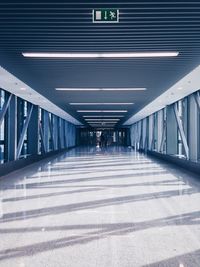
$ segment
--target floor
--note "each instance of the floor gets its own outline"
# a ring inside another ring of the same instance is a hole
[[[4,177],[0,181],[0,267],[126,267],[200,267],[200,179],[168,165],[159,163],[155,160],[139,154],[129,148],[115,147],[103,150],[91,147],[92,148],[77,148],[55,158],[34,164],[24,169]]]

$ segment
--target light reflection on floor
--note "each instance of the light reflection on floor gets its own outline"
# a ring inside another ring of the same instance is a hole
[[[38,163],[6,177],[0,180],[0,237],[0,266],[6,267],[31,266],[92,267],[156,267],[160,266],[177,267],[200,267],[200,181],[194,176],[179,170],[166,164],[162,164],[150,158],[139,154],[128,148],[116,147],[102,150],[90,147],[74,149],[56,158]]]

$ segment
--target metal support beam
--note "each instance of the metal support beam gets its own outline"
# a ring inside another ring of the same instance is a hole
[[[199,91],[193,94],[197,105],[199,112],[200,110],[200,92]]]
[[[152,137],[151,141],[152,139],[151,144],[151,151],[154,151],[155,147],[155,135],[156,131],[155,126],[156,122],[155,124],[155,112],[152,116]]]
[[[45,149],[43,149],[43,153],[44,151],[45,153],[49,151],[50,147],[49,146],[49,130],[50,132],[49,127],[49,115],[48,111],[44,110],[42,110],[41,123],[41,128],[43,137],[43,141],[44,143]],[[41,137],[42,139],[42,136]]]
[[[135,124],[131,125],[130,132],[131,142],[131,146],[134,146],[134,125]]]
[[[68,132],[68,123],[69,122],[65,121],[65,146],[67,149],[69,145],[68,144],[69,135]]]
[[[162,148],[161,147],[162,141],[164,137],[163,135],[164,131],[164,124],[163,109],[159,111],[158,112],[158,122],[157,129],[158,127],[157,136],[158,134],[157,139],[157,150],[158,152],[162,152]]]
[[[160,145],[159,148],[159,152],[162,153],[164,152],[164,146],[166,138],[167,123],[164,119],[163,121],[162,134]]]
[[[148,141],[149,146],[148,149],[151,150],[152,150],[153,135],[153,115],[150,115],[149,118],[149,127],[148,131],[149,143]]]
[[[47,149],[45,144],[45,140],[42,127],[40,123],[39,128],[39,130],[41,139],[42,151],[43,153],[47,153]]]
[[[57,122],[58,132],[58,149],[61,149],[62,147],[62,129],[61,122],[61,118],[57,118]]]
[[[189,134],[188,136],[189,154],[189,159],[193,161],[197,161],[198,159],[198,144],[199,140],[198,131],[198,117],[199,119],[198,113],[198,109],[197,104],[194,93],[193,95],[188,96],[188,130]],[[200,112],[200,109],[199,110]]]
[[[32,155],[36,155],[39,154],[39,106],[35,105],[33,107],[30,123],[29,121],[29,126],[27,131],[28,139],[28,153]]]
[[[75,127],[72,123],[72,131],[73,129],[72,134],[72,146],[75,146]]]
[[[1,111],[0,112],[0,126],[2,122],[8,109],[13,95],[11,94],[10,94],[7,101],[5,102]]]
[[[48,114],[49,127],[52,143],[52,149],[55,150],[55,140],[53,132],[53,121],[51,116],[51,120],[49,115],[51,114]]]
[[[61,135],[60,120],[60,118],[58,117],[55,119],[57,120],[56,125],[57,123],[57,149],[60,150],[61,148],[61,137],[60,139]]]
[[[68,144],[70,148],[71,146],[71,123],[69,123],[68,126],[68,132],[69,140],[68,138],[69,143]]]
[[[146,132],[145,147],[145,152],[147,152],[149,144],[149,137],[148,139],[149,135],[148,137],[149,133],[149,117],[147,117],[146,120]]]
[[[7,161],[11,161],[16,160],[17,142],[17,97],[13,95],[11,101],[10,99],[10,104],[8,110],[7,116],[6,139],[5,138],[6,144],[5,148],[6,154],[6,159]]]
[[[23,144],[25,137],[25,135],[27,131],[28,127],[31,117],[33,109],[33,105],[31,105],[31,107],[27,115],[22,131],[18,144],[17,149],[17,159],[19,159],[21,152]]]
[[[146,139],[146,119],[143,119],[142,122],[142,146],[145,151]]]
[[[138,126],[138,141],[139,149],[140,149],[144,148],[142,146],[142,121],[139,121]]]
[[[176,120],[177,121],[178,129],[180,133],[181,138],[184,148],[187,160],[188,158],[189,160],[189,148],[188,146],[186,137],[184,131],[181,119],[180,118],[178,112],[178,104],[177,102],[173,104],[174,111]]]
[[[167,119],[166,124],[166,153],[169,155],[173,155],[177,154],[178,146],[178,130],[175,116],[173,108],[173,105],[169,105],[166,109],[167,116],[166,114]]]
[[[54,149],[57,150],[58,150],[58,117],[56,115],[52,114],[52,122],[53,130],[54,144]]]
[[[63,123],[64,131],[64,148],[68,147],[67,146],[67,137],[66,126],[66,122],[64,119]]]
[[[64,149],[65,148],[64,139],[64,131],[65,133],[64,126],[64,121],[62,118],[60,124],[61,122],[61,134],[60,132],[61,138],[60,136],[61,140],[61,148]]]

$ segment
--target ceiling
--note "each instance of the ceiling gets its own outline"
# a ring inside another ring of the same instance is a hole
[[[129,112],[123,114],[117,113],[124,116],[118,124],[122,124],[133,115],[170,87],[200,63],[200,1],[108,1],[88,1],[84,0],[74,1],[20,1],[0,0],[0,65],[23,81],[80,121],[84,122],[82,115],[102,115],[98,113],[76,113],[77,109],[95,109],[102,110],[124,109]],[[168,58],[107,59],[50,59],[26,58],[22,56],[22,52],[144,52],[179,51],[179,57]],[[118,8],[120,13],[120,22],[116,24],[92,24],[92,12],[93,8]],[[56,91],[55,87],[86,88],[119,88],[146,87],[147,91],[111,91],[107,92],[103,91],[85,92]],[[104,106],[100,105],[90,106],[70,106],[69,102],[134,102],[134,105],[114,106]],[[116,113],[103,113],[103,115],[116,115]]]

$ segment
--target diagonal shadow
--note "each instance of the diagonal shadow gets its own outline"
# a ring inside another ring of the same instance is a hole
[[[38,199],[50,197],[56,196],[69,195],[79,193],[85,193],[89,192],[100,191],[104,189],[102,188],[95,188],[95,186],[93,186],[93,188],[84,189],[68,191],[61,192],[57,192],[44,194],[34,195],[28,196],[18,197],[3,199],[2,202],[12,202],[26,200],[34,199]]]
[[[127,161],[126,164],[117,162],[114,164],[96,164],[98,163],[92,164],[86,164],[80,165],[78,162],[78,166],[74,164],[72,167],[71,163],[68,167],[67,164],[64,166],[52,166],[51,168],[52,172],[54,170],[58,170],[62,169],[62,170],[66,169],[70,170],[71,169],[82,169],[95,168],[99,169],[98,168],[116,167],[115,166],[119,167],[120,166],[130,166],[128,167],[136,165],[140,164],[142,164],[138,162],[137,164],[132,164],[131,162],[127,164]],[[159,168],[160,170],[160,167],[158,166],[154,168]],[[153,163],[151,163],[151,165],[156,165]],[[143,165],[147,165],[146,163]],[[148,165],[150,165],[149,163]],[[145,168],[146,170],[146,167]]]
[[[150,264],[146,265],[141,266],[143,267],[167,267],[165,266],[174,267],[180,267],[178,266],[187,267],[199,267],[200,265],[200,249],[198,250],[196,250],[189,253],[187,253],[170,258],[165,260]]]
[[[33,199],[50,197],[52,196],[56,196],[68,194],[81,193],[87,192],[98,191],[103,190],[107,188],[127,188],[141,186],[164,186],[162,185],[169,186],[180,186],[180,183],[176,183],[179,181],[176,179],[172,180],[166,180],[154,182],[135,183],[131,184],[121,184],[107,185],[103,184],[99,185],[91,185],[79,186],[65,186],[65,188],[88,188],[84,190],[77,190],[71,191],[59,192],[43,194],[28,196],[18,197],[8,198],[2,199],[2,202],[13,202],[17,201]],[[54,187],[48,187],[51,188],[56,188]],[[184,185],[184,183],[181,184]]]
[[[134,174],[122,174],[116,175],[112,173],[111,175],[104,176],[100,176],[87,178],[69,179],[55,181],[45,182],[40,182],[24,184],[18,184],[14,186],[6,186],[3,188],[4,190],[9,189],[24,189],[24,187],[28,189],[29,188],[35,188],[54,185],[72,183],[78,183],[92,181],[96,181],[107,180],[112,179],[112,180],[116,179],[127,178],[132,178],[140,176],[150,176],[154,175],[154,176],[163,174],[167,174],[169,172],[163,171],[156,172],[154,172],[156,171],[150,172],[144,173],[146,172]],[[54,175],[54,177],[66,176],[66,174],[60,174],[58,175]]]
[[[52,171],[50,172],[65,170],[71,171],[77,170],[77,173],[79,170],[84,171],[84,169],[89,170],[97,169],[98,170],[99,168],[102,169],[102,166],[106,172],[107,168],[109,170],[115,171],[120,170],[127,170],[127,168],[119,168],[120,166],[125,167],[123,166],[127,166],[129,167],[128,170],[144,170],[144,168],[148,170],[165,170],[159,166],[147,166],[147,168],[145,164],[145,166],[136,167],[131,164],[122,164],[110,165],[106,164],[108,165],[101,165],[103,166],[96,165],[77,168],[76,166],[66,166],[66,168],[64,167],[53,167],[47,170],[48,171]],[[108,168],[111,167],[113,168]]]
[[[172,197],[186,194],[186,195],[198,193],[199,192],[195,190],[191,188],[191,189],[179,190],[174,190],[147,194],[135,195],[111,198],[99,200],[83,202],[64,205],[38,209],[21,211],[10,213],[5,213],[1,219],[0,217],[0,222],[4,223],[6,222],[23,220],[32,218],[36,218],[44,216],[55,215],[65,213],[89,209],[94,209],[102,207],[118,205],[140,201],[145,201],[155,199],[168,198]]]
[[[35,244],[31,245],[23,246],[16,248],[1,250],[0,253],[0,261],[12,258],[22,257],[26,256],[30,256],[47,251],[77,245],[83,245],[92,241],[106,238],[110,236],[116,236],[125,235],[129,234],[133,232],[140,231],[152,228],[168,227],[174,225],[178,226],[183,225],[200,225],[200,210],[195,212],[187,213],[180,215],[176,215],[165,218],[158,219],[134,223],[120,223],[102,224],[74,225],[46,227],[44,231],[77,230],[91,230],[90,232],[85,234],[79,235],[74,235],[49,241],[42,242]],[[30,232],[41,231],[41,227],[28,228],[28,230],[24,230]],[[21,228],[21,229],[13,229],[14,234],[16,230],[18,234],[19,232],[25,229]],[[147,265],[151,267],[163,266],[161,265],[154,265]],[[198,257],[200,252],[198,249],[197,253]],[[173,266],[172,264],[167,266]],[[11,231],[12,234],[12,228]]]
[[[50,176],[54,176],[53,170],[54,171],[60,171],[64,169],[70,172],[72,171],[74,172],[68,174],[72,174],[78,174],[78,175],[90,173],[98,171],[98,167],[92,167],[84,168],[80,168],[79,167],[79,171],[77,170],[78,168],[74,167],[70,167],[62,168],[57,167],[53,169],[54,168],[50,168],[45,171],[42,172],[42,171],[39,172],[39,176],[28,176],[29,179],[40,178],[49,178]],[[113,164],[113,168],[106,169],[107,166],[105,164],[104,168],[104,171],[116,171],[136,170],[142,170],[144,169],[143,167],[137,168],[135,168],[131,165],[130,164],[126,166],[133,167],[133,168],[124,169],[118,168],[120,169],[116,168]],[[160,167],[145,167],[145,169],[149,170],[156,169],[154,170],[161,169]],[[47,173],[45,172],[50,170],[53,173],[46,175],[42,175],[43,173]],[[117,164],[116,166],[118,167],[119,165]],[[124,166],[123,164],[122,166]],[[110,167],[109,165],[108,167]]]

